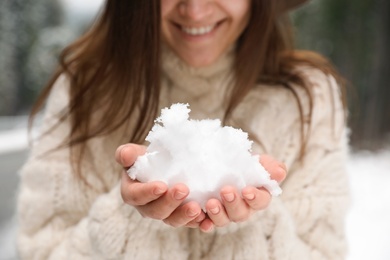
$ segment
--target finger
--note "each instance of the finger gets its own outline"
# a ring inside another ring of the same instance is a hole
[[[230,219],[225,211],[224,207],[220,201],[216,199],[210,199],[206,204],[206,210],[209,217],[212,221],[216,227],[221,227],[225,226],[230,223]]]
[[[256,210],[261,210],[266,208],[269,204],[271,200],[271,196],[269,192],[266,189],[262,188],[249,187],[245,187],[242,191],[242,195],[244,199],[251,209]]]
[[[155,219],[163,220],[169,217],[180,205],[189,194],[189,190],[187,186],[183,184],[177,184],[172,188],[170,189],[158,199],[138,208],[140,212],[143,216],[148,217]]]
[[[199,226],[199,229],[203,232],[208,233],[213,231],[214,229],[214,225],[212,221],[210,221],[212,220],[207,218],[201,222]]]
[[[276,160],[272,157],[268,155],[264,154],[260,156],[260,162],[263,166],[270,174],[272,179],[276,180],[277,182],[281,182],[285,179],[287,172],[286,165]]]
[[[206,215],[202,210],[201,212],[198,217],[197,217],[193,220],[187,223],[185,226],[191,228],[198,228],[200,224],[204,219],[205,221]]]
[[[139,156],[144,155],[146,151],[146,147],[142,145],[132,144],[124,144],[126,145],[119,146],[116,151],[115,154],[116,161],[124,167],[128,167],[132,166],[138,157]]]
[[[194,202],[189,202],[179,207],[174,211],[172,213],[168,218],[164,219],[164,222],[169,225],[175,227],[181,227],[192,221],[198,217],[201,213],[202,212],[201,208],[198,203]]]
[[[122,174],[121,190],[121,194],[124,201],[126,203],[133,206],[138,206],[147,204],[157,199],[163,195],[169,189],[165,183],[161,182],[140,183],[140,182],[133,180],[125,173]]]
[[[230,220],[234,222],[240,222],[244,221],[248,219],[251,213],[251,209],[238,193],[236,188],[230,186],[226,186],[228,187],[224,187],[221,191],[221,194],[222,202],[225,208],[227,214]]]

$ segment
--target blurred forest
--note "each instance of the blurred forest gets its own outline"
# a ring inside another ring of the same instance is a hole
[[[388,85],[390,81],[390,55],[389,51],[390,41],[390,0],[313,0],[291,14],[297,28],[297,44],[299,48],[315,50],[330,58],[341,73],[350,83],[350,108],[349,123],[352,130],[351,140],[354,148],[375,150],[390,145],[390,89]],[[29,107],[55,67],[59,51],[79,34],[83,25],[78,29],[69,26],[64,17],[64,9],[58,0],[36,0],[32,1],[14,0],[0,0],[0,116],[9,116],[28,113]]]
[[[349,99],[350,107],[349,124],[352,131],[351,140],[354,148],[375,150],[390,146],[390,140],[390,28],[390,0],[314,0],[292,14],[298,30],[297,44],[300,48],[314,50],[319,52],[331,59],[337,68],[349,83]]]

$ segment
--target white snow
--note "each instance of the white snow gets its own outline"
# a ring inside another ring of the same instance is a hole
[[[16,152],[28,149],[29,141],[33,141],[38,137],[41,123],[42,123],[42,113],[38,113],[35,118],[30,134],[27,127],[28,123],[28,116],[2,117],[0,117],[0,155],[9,153]],[[31,138],[31,140],[28,139]]]
[[[16,238],[16,233],[17,229],[16,220],[12,219],[4,223],[3,222],[1,227],[0,225],[0,260],[8,260],[17,259],[16,246],[15,248]]]
[[[99,8],[100,8],[104,1],[102,0],[81,0],[83,1],[77,0],[60,0],[64,6],[66,11],[69,12],[74,12],[79,13],[85,15],[92,15],[96,14]]]
[[[350,244],[350,255],[348,260],[361,260],[365,259],[386,260],[390,260],[390,161],[390,150],[377,153],[367,152],[360,152],[352,156],[348,165],[352,195],[352,207],[347,222],[347,233]]]
[[[18,129],[14,129],[1,132],[0,137],[0,155],[2,154],[9,153],[26,149],[28,145],[28,140],[27,129],[25,128],[20,128]]]
[[[142,182],[163,181],[171,187],[175,184],[180,183],[186,184],[190,191],[187,201],[197,201],[204,210],[207,200],[211,198],[220,198],[219,192],[221,188],[228,185],[236,187],[239,191],[248,186],[264,187],[270,191],[271,195],[276,196],[282,192],[276,181],[270,179],[270,175],[259,162],[259,156],[251,154],[252,142],[248,140],[248,134],[239,129],[231,127],[222,127],[220,119],[194,120],[189,119],[189,104],[174,104],[169,108],[162,109],[161,115],[152,129],[146,139],[150,144],[145,155],[138,158],[134,165],[129,171],[129,176]]]
[[[82,33],[85,28],[88,28],[100,10],[103,4],[104,0],[59,0],[63,5],[65,12],[65,18],[66,24],[73,32],[77,32]]]

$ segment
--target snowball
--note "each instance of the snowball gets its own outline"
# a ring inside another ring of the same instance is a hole
[[[197,201],[204,210],[207,199],[214,198],[221,199],[219,193],[222,187],[227,185],[234,186],[240,190],[249,185],[257,187],[264,187],[274,196],[280,195],[281,190],[276,181],[270,179],[270,175],[259,162],[259,156],[251,154],[252,141],[248,141],[248,134],[239,129],[226,126],[222,128],[220,120],[189,120],[189,104],[174,104],[169,108],[162,109],[161,116],[156,119],[155,124],[146,139],[150,144],[145,155],[138,157],[135,163],[128,171],[129,176],[142,182],[161,181],[165,183],[170,187],[178,183],[184,183],[189,187],[190,193],[185,201]]]

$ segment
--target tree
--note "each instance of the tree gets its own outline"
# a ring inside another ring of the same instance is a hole
[[[63,13],[61,3],[57,0],[36,0],[32,1],[14,0],[1,0],[0,5],[0,68],[2,72],[0,75],[0,115],[12,115],[29,108],[36,95],[37,90],[41,88],[50,73],[51,73],[54,65],[49,62],[40,62],[43,54],[52,52],[53,46],[47,43],[53,43],[53,39],[47,38],[50,28],[57,28],[57,32],[62,27]],[[64,33],[59,39],[70,38],[69,33]],[[42,51],[39,55],[35,52],[38,50]]]
[[[373,1],[369,0],[315,0],[292,15],[300,32],[297,43],[302,48],[318,51],[331,59],[344,77],[351,83],[350,100],[351,107],[349,121],[352,132],[351,140],[354,147],[359,148],[378,149],[389,143],[385,141],[390,132],[390,103],[386,100],[390,98],[389,89],[387,85],[390,80],[389,59],[389,41],[390,25],[389,20],[390,2],[386,0]]]

